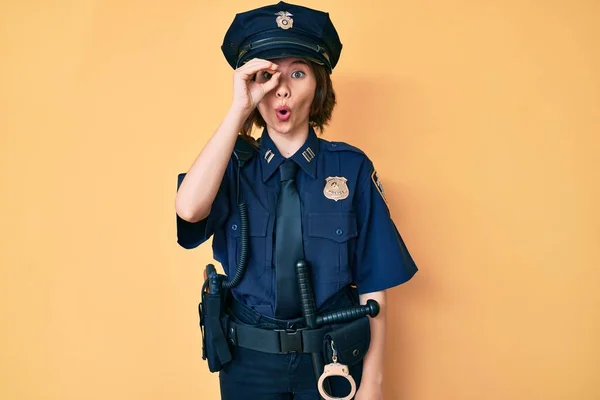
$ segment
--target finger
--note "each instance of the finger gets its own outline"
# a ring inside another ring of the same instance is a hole
[[[277,64],[264,60],[254,60],[237,69],[237,71],[241,76],[246,77],[252,77],[258,72],[262,70],[267,71],[274,74],[278,68]]]
[[[277,73],[277,68],[267,64],[265,65],[256,65],[244,70],[239,71],[240,76],[245,77],[253,77],[262,72],[265,71],[271,74],[272,76],[276,71]]]
[[[250,60],[240,67],[238,68],[243,69],[241,68],[251,67],[258,64],[265,65],[269,67],[278,67],[277,64],[276,64],[271,61],[263,59],[257,58],[253,58],[255,59]]]
[[[268,67],[273,63],[267,60],[259,59],[252,59],[244,64],[237,69],[240,70],[245,70],[253,68],[258,65],[262,66],[263,67]]]
[[[265,94],[272,90],[277,86],[279,82],[278,82],[281,75],[281,72],[275,72],[271,78],[267,81],[261,85]]]

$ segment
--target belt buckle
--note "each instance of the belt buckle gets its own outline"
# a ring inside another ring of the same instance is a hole
[[[281,353],[298,353],[302,352],[303,348],[302,337],[302,329],[295,330],[291,329],[282,329],[280,330],[275,330],[279,335]]]

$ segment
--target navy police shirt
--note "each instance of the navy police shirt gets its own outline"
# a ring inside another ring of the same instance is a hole
[[[302,212],[302,225],[305,257],[311,269],[315,300],[317,307],[347,284],[355,284],[360,294],[379,291],[396,286],[408,280],[417,272],[417,268],[390,216],[383,192],[372,163],[362,151],[345,143],[327,141],[317,137],[311,127],[306,143],[290,158],[300,165],[297,180]],[[245,274],[239,285],[231,290],[237,300],[268,316],[274,316],[275,294],[275,220],[279,182],[278,167],[285,158],[279,152],[265,129],[260,140],[260,147],[241,169],[239,179],[240,201],[247,203],[249,218],[249,250]],[[213,236],[213,252],[215,260],[221,263],[226,274],[231,277],[235,274],[240,251],[240,218],[237,195],[237,163],[232,156],[208,217],[196,223],[190,223],[177,216],[178,244],[187,249],[195,248]]]

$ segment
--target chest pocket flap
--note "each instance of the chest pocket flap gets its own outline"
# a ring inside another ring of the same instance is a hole
[[[354,213],[349,212],[347,213],[314,213],[309,215],[309,228],[308,232],[309,236],[323,238],[332,240],[338,243],[342,243],[357,236],[357,230],[356,217]]]
[[[271,257],[271,240],[267,240],[267,235],[269,220],[269,214],[261,210],[253,209],[248,211],[248,255],[246,271],[242,285],[248,282],[248,278],[253,279],[257,279],[264,276]],[[242,250],[241,234],[242,234],[242,225],[239,214],[237,213],[229,222],[228,248],[229,258],[230,272],[234,272],[240,259]]]
[[[249,236],[256,237],[266,236],[269,219],[269,214],[261,210],[248,210],[249,220],[248,222]],[[236,238],[240,237],[242,229],[241,216],[237,213],[229,222],[229,230],[231,235]]]

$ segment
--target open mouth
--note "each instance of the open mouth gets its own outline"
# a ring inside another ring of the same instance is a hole
[[[284,121],[288,119],[289,119],[291,113],[289,108],[286,106],[281,106],[276,109],[276,113],[277,117],[280,121]]]

